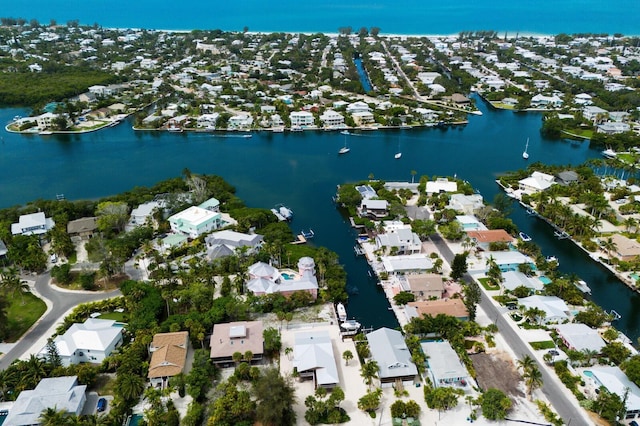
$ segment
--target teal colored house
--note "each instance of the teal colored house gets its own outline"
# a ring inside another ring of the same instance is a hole
[[[193,206],[172,216],[168,219],[173,232],[185,235],[194,239],[199,236],[219,228],[222,226],[223,222],[219,212],[208,210],[197,206]]]

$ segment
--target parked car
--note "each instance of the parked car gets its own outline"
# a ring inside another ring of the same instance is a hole
[[[97,404],[97,412],[103,412],[106,410],[107,406],[107,400],[104,398],[99,398]]]

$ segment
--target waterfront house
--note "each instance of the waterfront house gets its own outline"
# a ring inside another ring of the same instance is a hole
[[[413,232],[410,226],[402,224],[402,227],[394,226],[385,227],[385,232],[376,235],[375,240],[376,249],[383,250],[385,254],[391,253],[400,255],[420,253],[422,248],[422,242],[417,234]],[[397,223],[395,222],[385,222],[385,225],[391,223]]]
[[[628,123],[620,122],[616,122],[608,121],[597,126],[597,133],[603,133],[609,135],[618,134],[631,131],[631,127]]]
[[[263,331],[264,327],[262,321],[242,321],[238,322],[224,323],[214,324],[212,334],[210,340],[210,356],[213,363],[221,367],[225,367],[234,365],[233,354],[239,352],[244,356],[247,351],[251,351],[252,357],[249,363],[259,363],[262,359],[264,355],[264,344]]]
[[[411,354],[404,340],[403,334],[399,331],[383,327],[366,335],[370,350],[371,357],[377,364],[379,368],[378,375],[382,388],[387,388],[395,385],[395,389],[401,389],[403,384],[413,384],[418,372],[416,367],[411,358]]]
[[[502,243],[513,244],[516,239],[503,229],[494,229],[492,230],[470,230],[466,231],[468,237],[476,243],[476,247],[481,250],[489,250],[490,244],[493,243]]]
[[[220,208],[220,201],[215,198],[210,198],[199,205],[198,207],[214,212],[219,212]]]
[[[70,236],[70,237],[89,238],[93,235],[94,232],[97,228],[97,217],[86,217],[67,222],[67,232]]]
[[[250,266],[248,270],[249,278],[246,284],[247,290],[258,296],[268,294],[279,293],[287,297],[291,296],[294,292],[303,291],[309,293],[314,301],[317,297],[318,293],[318,283],[315,274],[315,263],[313,259],[309,257],[301,257],[298,262],[298,271],[288,270],[280,271],[274,267],[263,262],[258,262]]]
[[[521,272],[517,271],[507,271],[502,274],[503,281],[502,284],[503,288],[506,290],[512,291],[519,287],[525,287],[531,290],[531,292],[538,290],[542,290],[544,288],[544,284],[538,279],[529,277]]]
[[[571,170],[566,170],[561,172],[556,175],[557,182],[561,185],[569,185],[578,181],[579,177],[577,173],[575,171]]]
[[[325,128],[334,128],[343,127],[345,123],[344,124],[344,119],[343,115],[333,110],[327,110],[320,116],[320,120]]]
[[[151,359],[149,363],[148,376],[152,387],[164,389],[168,386],[169,379],[184,371],[189,347],[189,334],[186,330],[181,332],[159,333],[154,336],[149,348],[151,355]]]
[[[559,324],[554,327],[565,345],[571,350],[580,351],[588,350],[600,353],[602,349],[606,344],[598,332],[598,331],[582,323],[569,323],[567,324]]]
[[[545,312],[545,317],[540,319],[540,323],[546,324],[557,323],[561,323],[568,320],[570,317],[570,312],[568,307],[563,300],[555,296],[546,296],[534,295],[519,300],[519,304],[524,306],[527,310],[533,308],[537,308]]]
[[[550,107],[554,108],[557,107],[561,107],[564,101],[560,97],[556,95],[548,96],[540,94],[535,94],[531,99],[530,104],[532,108],[545,108]]]
[[[359,192],[362,197],[362,199],[368,199],[375,198],[377,195],[376,191],[369,185],[359,185],[354,188]]]
[[[362,200],[358,210],[359,216],[364,217],[369,217],[373,219],[380,219],[386,217],[388,214],[388,206],[389,204],[387,200],[366,198]]]
[[[250,254],[259,251],[262,245],[263,240],[263,236],[258,234],[247,234],[229,230],[224,230],[212,233],[205,238],[205,242],[207,250],[207,256],[210,260],[232,254],[241,249],[246,253]]]
[[[589,368],[589,377],[593,385],[597,388],[604,387],[610,393],[618,395],[621,400],[625,401],[625,410],[624,420],[637,419],[640,415],[640,388],[628,378],[622,370],[616,366],[594,366]]]
[[[433,262],[427,255],[420,253],[415,254],[390,256],[382,256],[381,259],[384,270],[389,274],[424,273],[430,271],[433,267]]]
[[[434,387],[459,386],[466,386],[469,379],[469,374],[466,368],[459,358],[457,354],[448,341],[433,341],[431,342],[422,342],[420,346],[427,359],[428,373],[430,379]]]
[[[313,382],[315,389],[319,387],[331,389],[338,385],[340,381],[335,357],[333,344],[330,336],[328,330],[319,330],[317,331],[308,331],[295,333],[295,341],[293,351],[293,366],[296,370],[302,379],[310,378]]]
[[[455,193],[457,194],[451,194],[449,201],[449,205],[447,207],[462,213],[465,215],[473,215],[476,211],[484,206],[483,197],[479,194],[473,194],[469,195],[461,194]]]
[[[219,228],[223,223],[220,212],[211,211],[197,206],[193,206],[172,216],[168,219],[173,232],[184,234],[194,239],[203,234]]]
[[[498,266],[503,273],[509,271],[518,271],[521,264],[529,264],[535,270],[535,263],[533,259],[526,255],[517,251],[488,251],[483,253],[483,262],[484,268],[488,270],[488,266],[486,266],[489,258],[493,258],[493,260]]]
[[[179,247],[188,242],[188,236],[181,234],[169,234],[161,240],[160,246],[163,250],[168,251],[175,247]]]
[[[11,225],[11,229],[12,235],[39,235],[44,234],[50,230],[56,225],[52,218],[46,218],[44,212],[34,213],[25,215],[21,215],[18,222]]]
[[[417,301],[428,300],[441,299],[445,293],[444,280],[443,276],[439,274],[409,274],[400,278],[401,290],[412,293]]]
[[[132,210],[129,221],[128,227],[133,228],[144,225],[149,224],[152,219],[153,213],[158,210],[164,209],[166,203],[163,201],[151,201],[139,205]]]
[[[237,131],[244,130],[242,131],[250,130],[253,123],[253,117],[248,114],[239,114],[229,118],[227,125],[228,130],[239,130]]]
[[[450,181],[446,178],[438,178],[434,181],[427,181],[426,186],[426,192],[428,195],[436,193],[455,192],[457,191],[457,182],[453,181]]]
[[[51,112],[46,112],[36,117],[36,121],[38,130],[43,131],[50,129],[53,125],[54,121],[59,117],[59,115]]]
[[[611,254],[615,256],[622,261],[631,261],[637,258],[640,254],[640,244],[635,239],[631,239],[623,235],[619,234],[613,234],[611,238],[616,248],[612,250]]]
[[[434,317],[441,314],[454,317],[464,321],[468,320],[469,312],[461,299],[441,299],[439,300],[410,302],[405,306],[404,311],[405,316],[409,321],[413,318],[422,318],[424,315]]]
[[[87,401],[86,392],[87,385],[78,385],[78,376],[60,376],[62,377],[48,378],[43,378],[33,390],[23,390],[18,397],[10,409],[6,418],[4,418],[3,426],[18,426],[37,425],[42,424],[41,416],[44,411],[50,408],[71,415],[79,416],[82,412]]]
[[[362,111],[358,112],[355,112],[351,114],[355,124],[358,126],[363,126],[365,125],[372,124],[376,121],[375,120],[373,113],[369,111]]]
[[[595,122],[604,117],[608,114],[608,111],[599,107],[591,105],[583,106],[582,113],[584,118],[590,121]]]
[[[346,111],[351,114],[353,115],[354,114],[366,112],[371,112],[371,110],[370,106],[366,103],[362,101],[356,101],[346,106]]]
[[[315,121],[314,117],[312,113],[307,111],[295,111],[290,113],[289,117],[291,126],[293,128],[306,128],[315,126]]]
[[[63,334],[56,337],[53,341],[63,366],[68,366],[73,364],[88,363],[99,364],[123,343],[123,329],[122,325],[113,320],[106,320],[94,318],[89,318],[83,323],[75,323]],[[46,345],[39,353],[39,357],[46,358],[48,354]]]
[[[541,172],[535,171],[530,176],[519,181],[519,189],[526,193],[531,194],[544,191],[550,187],[555,183],[555,177],[551,175]]]

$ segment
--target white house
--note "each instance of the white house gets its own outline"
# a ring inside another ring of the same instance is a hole
[[[531,176],[526,178],[519,181],[519,189],[526,193],[535,193],[544,191],[550,187],[555,183],[555,176],[536,171],[531,174]]]
[[[63,377],[49,378],[42,379],[34,390],[25,390],[21,392],[4,420],[3,426],[13,426],[36,425],[41,424],[41,415],[44,410],[51,408],[71,414],[80,415],[82,412],[86,402],[86,385],[79,385],[77,376],[61,376]]]
[[[519,269],[519,265],[524,264],[528,264],[535,268],[535,263],[533,259],[526,255],[517,251],[487,251],[482,253],[483,257],[483,262],[481,262],[484,267],[488,269],[486,264],[490,257],[496,263],[503,273],[509,271],[516,271]]]
[[[315,263],[313,259],[309,257],[301,257],[298,262],[298,271],[290,270],[286,270],[280,271],[274,267],[263,262],[258,262],[250,266],[248,270],[249,280],[246,284],[247,290],[259,296],[267,294],[278,293],[288,297],[295,292],[302,291],[309,293],[315,301],[318,294],[318,284],[315,272]]]
[[[152,201],[140,205],[132,210],[130,217],[129,225],[133,227],[145,225],[150,218],[152,218],[154,211],[165,208],[165,202]]]
[[[420,253],[422,247],[422,243],[418,235],[413,232],[409,224],[404,227],[395,229],[376,235],[375,240],[376,248],[380,249],[384,248],[386,251],[393,250],[398,254],[411,254]]]
[[[358,126],[362,126],[368,124],[373,124],[375,121],[373,113],[369,111],[360,111],[352,113],[352,117],[354,121]]]
[[[469,378],[469,374],[466,368],[462,363],[456,353],[451,346],[449,342],[446,341],[434,342],[424,342],[420,344],[422,351],[426,355],[428,364],[428,371],[431,381],[435,387],[452,386],[465,386]]]
[[[563,300],[555,296],[544,296],[534,295],[519,300],[519,304],[524,306],[528,309],[537,308],[545,312],[545,317],[540,319],[542,323],[560,323],[570,319],[570,312],[568,307]]]
[[[383,267],[386,272],[390,274],[399,274],[408,273],[427,272],[433,268],[433,263],[429,257],[421,253],[416,253],[416,254],[389,256],[384,256],[381,258]]]
[[[579,351],[590,350],[599,353],[606,344],[598,332],[598,331],[582,323],[570,323],[566,324],[560,324],[555,326],[558,335],[569,349]]]
[[[229,230],[222,230],[224,231],[215,232],[209,235],[205,238],[205,242],[207,249],[207,257],[212,260],[221,257],[234,254],[238,249],[245,248],[248,253],[253,253],[259,250],[262,245],[263,236],[258,234],[247,234]]]
[[[249,130],[253,123],[253,116],[246,114],[239,114],[229,118],[227,128],[230,130]]]
[[[41,131],[51,128],[55,119],[57,119],[59,115],[49,112],[40,115],[36,117],[36,121],[37,125],[39,131]]]
[[[295,341],[293,351],[293,365],[297,370],[301,378],[312,378],[315,388],[321,387],[330,389],[338,385],[340,381],[334,351],[333,344],[328,331],[324,330],[317,331],[308,331],[295,333]]]
[[[625,374],[619,367],[609,366],[595,366],[588,368],[591,374],[588,376],[592,383],[598,388],[602,386],[606,388],[609,392],[617,394],[623,401],[626,395],[626,407],[625,420],[637,419],[640,415],[640,388],[628,378]]]
[[[466,194],[451,194],[448,207],[454,210],[462,212],[466,215],[472,215],[478,209],[484,207],[483,196],[479,194],[464,195]]]
[[[220,212],[211,211],[197,206],[193,206],[172,216],[168,219],[173,232],[184,234],[194,239],[201,235],[221,227],[223,223]]]
[[[289,116],[292,128],[299,127],[297,128],[302,128],[314,126],[315,123],[313,113],[306,111],[295,111],[290,113],[290,116]]]
[[[371,112],[371,109],[368,104],[362,101],[357,101],[355,102],[350,104],[346,107],[346,111],[351,114],[359,113],[364,112]]]
[[[121,324],[117,324],[115,320],[108,320],[89,318],[83,323],[75,323],[62,335],[57,336],[53,341],[62,362],[63,366],[82,363],[90,363],[99,364],[107,357],[118,347],[122,344],[123,338],[122,334],[123,328]],[[47,357],[47,347],[45,346],[39,353],[40,357]]]
[[[533,96],[530,102],[532,107],[561,107],[564,101],[556,95],[548,96],[540,94],[536,94],[538,95]]]
[[[331,110],[326,110],[320,117],[320,121],[323,123],[324,127],[330,128],[333,127],[340,127],[344,126],[344,117],[339,113],[335,111]]]
[[[11,226],[11,231],[13,235],[37,235],[44,234],[50,230],[56,225],[52,218],[46,218],[43,212],[29,214],[20,216],[18,223],[13,223]]]
[[[427,181],[426,186],[426,190],[427,194],[439,193],[446,192],[457,192],[457,182],[453,181],[450,181],[446,178],[438,178],[434,181]]]
[[[386,388],[391,387],[397,381],[401,381],[404,383],[413,383],[417,375],[417,369],[411,358],[411,354],[405,342],[401,332],[387,328],[381,328],[366,335],[372,357],[376,362],[379,368],[378,376],[381,383],[381,387]]]

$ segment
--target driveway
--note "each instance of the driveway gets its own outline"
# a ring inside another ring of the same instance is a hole
[[[50,285],[50,272],[45,273],[35,277],[34,293],[46,301],[48,309],[45,313],[0,360],[0,370],[4,370],[15,360],[20,358],[28,352],[35,353],[45,345],[47,338],[51,336],[52,331],[71,309],[78,305],[83,303],[107,299],[121,295],[119,290],[104,292],[63,291],[54,286]],[[43,342],[41,346],[35,348],[39,342]]]

